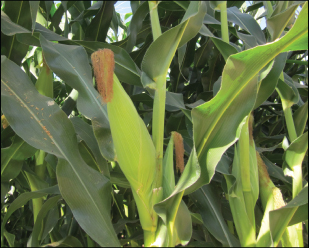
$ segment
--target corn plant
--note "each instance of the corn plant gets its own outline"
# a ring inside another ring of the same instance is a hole
[[[222,246],[295,247],[308,245],[308,11],[308,2],[252,1],[130,1],[132,12],[122,17],[117,11],[117,1],[64,1],[57,3],[45,1],[1,1],[1,188],[1,246],[87,246],[91,247],[142,246]]]

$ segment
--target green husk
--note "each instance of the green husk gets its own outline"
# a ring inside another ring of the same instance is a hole
[[[111,78],[114,68],[114,60],[112,51],[108,49],[96,51],[92,56],[93,64],[98,88],[103,98],[103,102],[107,103],[108,114],[112,136],[116,153],[116,161],[119,163],[120,167],[130,184],[138,210],[141,224],[144,231],[145,241],[145,245],[150,245],[154,240],[157,223],[157,215],[153,209],[153,205],[157,203],[156,198],[157,193],[162,191],[154,187],[156,171],[155,154],[155,148],[149,133],[142,119],[140,118],[132,101],[123,88],[115,74]]]

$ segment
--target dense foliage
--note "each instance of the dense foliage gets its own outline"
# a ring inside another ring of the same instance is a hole
[[[308,246],[308,3],[292,1],[130,1],[132,12],[122,16],[115,10],[116,1],[1,1],[1,246],[74,246],[78,247],[121,246],[230,246]],[[114,67],[114,80],[108,81],[102,71],[112,72]]]

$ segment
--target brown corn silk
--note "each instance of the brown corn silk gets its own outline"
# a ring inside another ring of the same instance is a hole
[[[101,49],[97,51],[93,53],[92,52],[91,58],[97,85],[97,88],[105,103],[107,103],[111,101],[113,97],[113,76],[115,63],[114,60],[114,53],[109,49]]]
[[[175,146],[176,160],[176,166],[177,170],[181,172],[182,173],[184,169],[184,150],[183,139],[180,133],[174,132],[173,133],[173,138]]]

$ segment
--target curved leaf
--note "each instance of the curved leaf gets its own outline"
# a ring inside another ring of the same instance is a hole
[[[4,181],[8,181],[15,178],[19,173],[21,169],[23,164],[23,160],[34,155],[37,150],[37,149],[31,146],[18,136],[16,134],[15,137],[11,146],[6,148],[2,148],[1,151],[1,179],[4,183]]]
[[[197,2],[191,2],[189,7],[184,16],[182,20],[182,23],[171,29],[167,31],[160,36],[151,44],[146,53],[142,62],[142,82],[144,87],[149,84],[156,81],[159,76],[166,75],[170,64],[173,58],[177,48],[182,46],[196,35],[200,29],[202,22],[204,16],[206,12],[206,7],[204,2],[201,3]],[[164,57],[161,56],[164,54]]]
[[[188,189],[186,193],[192,192],[202,185],[209,183],[214,174],[215,168],[223,153],[239,138],[240,124],[243,120],[252,110],[254,106],[257,92],[258,73],[264,67],[281,52],[292,49],[305,49],[303,45],[296,47],[294,43],[308,35],[308,7],[306,3],[292,29],[283,37],[275,42],[238,53],[229,57],[223,71],[221,89],[213,99],[193,109],[192,112],[194,139],[198,157],[202,172],[200,178],[194,186]]]
[[[73,126],[65,114],[53,100],[38,93],[33,84],[22,70],[15,64],[2,55],[1,68],[4,73],[1,74],[1,96],[2,110],[14,131],[30,144],[37,148],[56,155],[59,159],[57,170],[57,177],[60,190],[63,197],[71,208],[76,219],[84,230],[97,242],[103,246],[118,246],[119,242],[114,231],[111,223],[109,210],[110,204],[110,182],[102,175],[85,164],[78,151],[77,142]],[[9,71],[14,71],[14,74],[10,74]],[[105,233],[100,231],[105,229]]]
[[[31,19],[29,3],[30,2],[24,1],[15,2],[9,1],[5,3],[4,10],[6,14],[1,11],[1,17],[3,16],[5,17],[6,21],[2,22],[3,17],[1,20],[1,30],[7,30],[4,32],[10,32],[8,29],[12,30],[12,26],[8,28],[8,24],[14,23],[13,27],[16,27],[18,25],[24,27],[28,31],[31,27]],[[22,60],[25,56],[28,51],[29,46],[21,43],[17,40],[15,35],[10,36],[4,35],[6,34],[1,34],[1,54],[6,56],[13,61],[18,64],[20,64]],[[3,28],[2,26],[3,23]]]
[[[105,41],[110,24],[111,20],[112,20],[113,12],[114,1],[104,1],[99,11],[92,20],[91,22],[87,28],[85,34],[85,38],[86,40],[97,41],[105,42]]]

